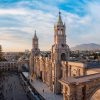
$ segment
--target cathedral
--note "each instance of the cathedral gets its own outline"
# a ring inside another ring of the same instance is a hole
[[[70,77],[74,78],[77,77],[79,78],[84,76],[86,75],[90,75],[91,71],[92,71],[93,75],[94,74],[98,73],[92,69],[92,65],[94,67],[98,66],[96,64],[94,65],[89,62],[89,63],[87,62],[85,63],[81,61],[74,61],[70,60],[70,51],[69,47],[66,42],[66,26],[62,20],[61,16],[61,12],[59,12],[58,20],[56,24],[54,26],[54,43],[51,48],[51,52],[48,53],[47,51],[46,53],[41,51],[40,52],[39,45],[39,41],[36,32],[36,30],[32,41],[32,48],[30,58],[30,78],[31,80],[38,79],[42,80],[45,84],[47,84],[51,91],[56,94],[63,94],[64,98],[64,100],[89,100],[87,99],[83,99],[86,98],[82,96],[82,98],[80,98],[80,95],[83,94],[84,94],[85,88],[86,87],[82,85],[80,88],[77,88],[78,91],[74,90],[73,83],[71,87],[68,87],[68,85],[71,80],[72,83],[72,79]],[[80,92],[81,87],[82,87],[82,89],[81,94],[80,94],[79,95],[79,98],[81,99],[74,99],[76,98],[75,95],[78,95]],[[76,80],[77,79],[73,79],[73,81]],[[75,83],[77,81],[73,82]],[[65,80],[68,79],[67,81]],[[100,63],[99,64],[100,66]]]

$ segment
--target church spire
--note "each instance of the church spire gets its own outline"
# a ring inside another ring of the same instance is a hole
[[[57,25],[62,25],[63,24],[61,16],[61,12],[59,10],[59,14],[58,21]]]
[[[35,29],[34,38],[35,39],[37,39],[36,31]]]

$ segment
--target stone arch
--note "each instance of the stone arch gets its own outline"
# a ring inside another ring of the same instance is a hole
[[[66,55],[67,54],[63,53],[61,55],[61,61],[65,61],[66,59]]]
[[[98,87],[93,90],[89,96],[88,100],[91,100],[94,94],[99,90],[100,90],[100,84]]]

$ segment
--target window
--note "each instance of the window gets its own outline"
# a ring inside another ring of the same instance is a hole
[[[66,60],[66,55],[67,54],[63,53],[61,55],[61,60],[64,61]]]
[[[62,47],[64,47],[64,44],[62,44]]]

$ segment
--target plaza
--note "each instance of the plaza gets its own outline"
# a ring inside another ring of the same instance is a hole
[[[0,100],[29,100],[27,97],[27,96],[21,84],[20,85],[20,80],[17,74],[18,73],[14,73],[10,72],[11,73],[2,73],[2,76],[0,76]]]

